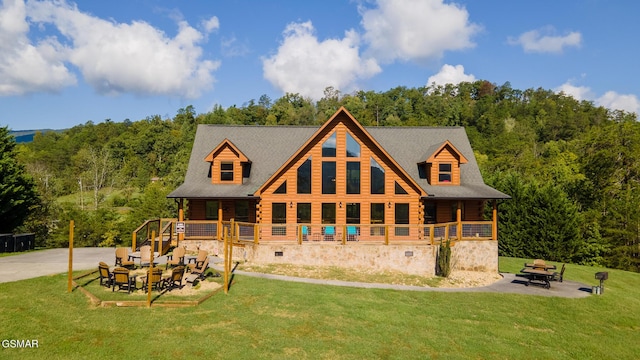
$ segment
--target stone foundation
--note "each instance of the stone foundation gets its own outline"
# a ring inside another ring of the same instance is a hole
[[[333,243],[313,243],[300,245],[287,243],[283,244],[272,243],[264,244],[245,243],[244,247],[234,246],[233,253],[233,260],[263,265],[270,264],[287,264],[313,266],[333,266],[347,268],[364,268],[379,272],[388,271],[397,271],[413,275],[428,276],[434,276],[438,247],[422,243],[382,245],[376,244],[352,244],[344,245]],[[463,241],[452,243],[452,252],[451,265],[453,270],[467,270],[498,273],[498,248],[497,241]],[[223,256],[223,243],[219,241],[204,241],[191,240],[181,242],[190,251],[195,251],[199,248],[207,251],[212,255]]]

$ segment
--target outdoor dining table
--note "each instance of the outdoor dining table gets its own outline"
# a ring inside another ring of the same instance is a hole
[[[550,283],[554,277],[556,273],[545,270],[536,268],[529,267],[525,267],[520,271],[527,276],[529,280],[525,285],[527,286],[534,281],[540,281],[545,288],[550,289],[551,284]]]
[[[556,269],[556,265],[550,264],[538,264],[530,263],[526,263],[524,264],[525,268],[540,269],[542,269],[546,271],[550,270],[554,270]]]
[[[141,259],[141,256],[140,251],[135,251],[137,252],[132,252],[128,254],[128,259],[130,260],[134,260],[134,262],[137,258],[139,263]],[[160,256],[159,252],[154,252],[154,265],[159,263],[155,260]]]

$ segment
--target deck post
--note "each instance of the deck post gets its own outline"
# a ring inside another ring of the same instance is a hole
[[[385,230],[384,235],[384,243],[385,245],[389,245],[389,225],[385,225],[384,230]]]
[[[216,235],[217,239],[221,239],[223,237],[223,233],[222,229],[223,227],[222,222],[223,216],[223,212],[221,204],[222,204],[221,201],[219,201],[218,212],[217,228]]]
[[[69,294],[72,290],[73,273],[72,275],[73,268],[73,251],[74,229],[74,220],[70,220],[69,229],[69,247],[68,270],[68,290]]]
[[[458,241],[462,241],[462,201],[458,200],[457,204],[456,215],[457,227],[456,236]]]
[[[150,257],[150,263],[147,275],[147,291],[148,289],[147,296],[147,307],[151,307],[151,297],[152,283],[153,265],[154,261],[155,241],[155,230],[152,230],[151,246]]]
[[[229,237],[226,228],[223,232],[223,236],[224,258],[224,293],[228,295],[229,283],[230,264],[229,253],[230,255],[229,246]]]
[[[429,234],[430,244],[433,245],[435,245],[434,244],[435,226],[431,225],[429,228]]]
[[[497,204],[497,200],[493,200],[492,221],[492,234],[493,240],[497,240],[498,238],[498,219]]]
[[[178,221],[180,222],[184,222],[184,199],[182,198],[180,198],[178,206],[179,206],[178,211]],[[178,240],[177,244],[180,244],[184,239],[185,234],[183,233],[178,233]]]
[[[258,232],[260,229],[258,224],[254,224],[254,242],[255,244],[259,244],[259,236]]]

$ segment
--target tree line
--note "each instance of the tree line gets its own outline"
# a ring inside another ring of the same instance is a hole
[[[608,109],[545,89],[514,90],[509,83],[497,85],[484,80],[456,85],[394,88],[384,92],[362,91],[346,94],[330,87],[325,90],[323,98],[315,102],[298,94],[287,94],[273,101],[266,94],[238,106],[216,106],[209,112],[197,114],[192,105],[179,109],[173,118],[162,118],[156,115],[140,120],[89,122],[61,132],[38,133],[32,143],[12,144],[11,154],[33,184],[38,201],[24,204],[30,215],[17,229],[21,231],[36,231],[45,246],[66,245],[68,219],[76,219],[76,226],[86,223],[86,229],[76,229],[80,244],[90,246],[125,244],[130,241],[131,232],[148,217],[175,217],[177,205],[165,196],[183,181],[197,124],[294,125],[321,125],[343,105],[365,126],[465,126],[485,181],[513,198],[500,204],[499,231],[499,250],[501,255],[600,265],[640,272],[640,191],[640,129],[636,114]]]

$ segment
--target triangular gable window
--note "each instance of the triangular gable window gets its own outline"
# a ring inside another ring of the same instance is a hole
[[[395,185],[395,194],[404,195],[408,194],[408,193],[396,180]]]
[[[287,183],[285,180],[274,192],[274,194],[286,194],[287,192]]]

